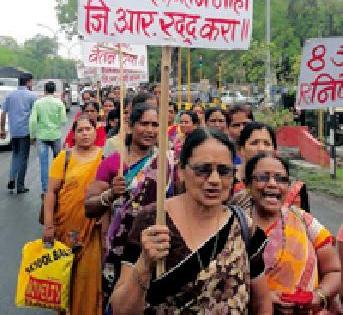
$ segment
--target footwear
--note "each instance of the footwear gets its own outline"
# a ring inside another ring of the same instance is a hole
[[[7,189],[12,190],[16,189],[15,188],[15,181],[13,180],[11,180],[8,182]]]
[[[17,194],[21,194],[26,193],[30,191],[28,188],[24,188],[20,190],[17,190]]]

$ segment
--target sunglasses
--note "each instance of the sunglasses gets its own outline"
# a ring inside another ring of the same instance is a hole
[[[219,164],[214,166],[213,165],[208,163],[206,163],[202,164],[188,165],[189,168],[193,171],[196,176],[206,178],[210,177],[213,172],[214,168],[216,168],[216,171],[220,177],[226,177],[224,176],[230,177],[234,176],[235,172],[235,168],[234,167],[223,164]]]
[[[277,184],[288,184],[289,182],[289,177],[278,174],[269,174],[267,173],[263,174],[256,174],[251,177],[257,182],[266,184],[269,182],[271,178],[273,178]]]

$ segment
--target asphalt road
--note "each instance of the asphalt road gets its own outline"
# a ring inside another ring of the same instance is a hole
[[[19,309],[15,307],[14,302],[18,271],[21,257],[21,248],[27,241],[36,239],[41,236],[41,227],[38,222],[38,216],[40,204],[40,185],[38,161],[35,146],[31,146],[30,158],[26,180],[26,185],[30,188],[30,192],[23,195],[9,194],[6,188],[11,154],[10,152],[0,152],[0,260],[0,315],[26,315],[35,314],[40,315],[53,314],[53,312],[45,311],[41,311],[34,309]],[[336,234],[339,226],[343,221],[343,200],[328,198],[323,195],[311,193],[310,196],[311,208],[314,215],[334,233]],[[69,115],[71,118],[76,109],[75,107]]]
[[[29,193],[20,195],[8,193],[7,188],[11,152],[6,151],[0,152],[0,253],[0,315],[45,315],[56,314],[56,312],[44,310],[32,309],[22,309],[16,308],[14,304],[17,280],[17,275],[21,259],[21,250],[23,246],[27,241],[34,240],[41,237],[42,233],[41,225],[38,222],[38,216],[40,208],[40,198],[41,190],[39,164],[36,145],[31,145],[28,169],[26,177],[26,187],[31,188]],[[68,123],[64,129],[64,134],[69,128],[73,118],[78,108],[75,106],[68,115],[69,119]]]

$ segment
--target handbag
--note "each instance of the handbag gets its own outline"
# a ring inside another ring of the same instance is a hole
[[[22,250],[22,257],[20,269],[18,275],[17,287],[15,303],[19,307],[36,307],[64,311],[68,310],[70,302],[69,297],[72,268],[74,256],[71,249],[61,242],[55,241],[52,247],[46,247],[41,239],[26,243]]]
[[[65,177],[68,165],[70,160],[71,152],[70,150],[66,150],[66,153],[64,167],[64,172],[60,190],[63,187],[65,179]],[[39,218],[38,220],[40,224],[44,225],[44,199],[45,193],[41,194],[41,205],[39,214]],[[57,191],[56,193],[55,191],[55,196],[54,213],[57,211],[58,207],[58,197],[59,191]]]

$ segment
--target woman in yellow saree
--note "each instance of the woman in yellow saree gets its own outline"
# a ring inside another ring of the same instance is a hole
[[[52,242],[54,238],[73,248],[78,248],[74,260],[71,283],[70,306],[70,315],[102,315],[101,268],[101,245],[100,230],[94,219],[85,218],[84,199],[85,190],[89,183],[94,180],[97,168],[101,161],[102,155],[102,150],[94,145],[96,134],[96,124],[87,117],[81,115],[74,123],[73,128],[76,146],[71,150],[69,160],[65,171],[65,163],[67,156],[66,151],[62,151],[53,161],[50,170],[48,192],[45,198],[44,212],[45,216],[43,238],[46,241]],[[58,207],[54,213],[55,195],[58,194]]]

